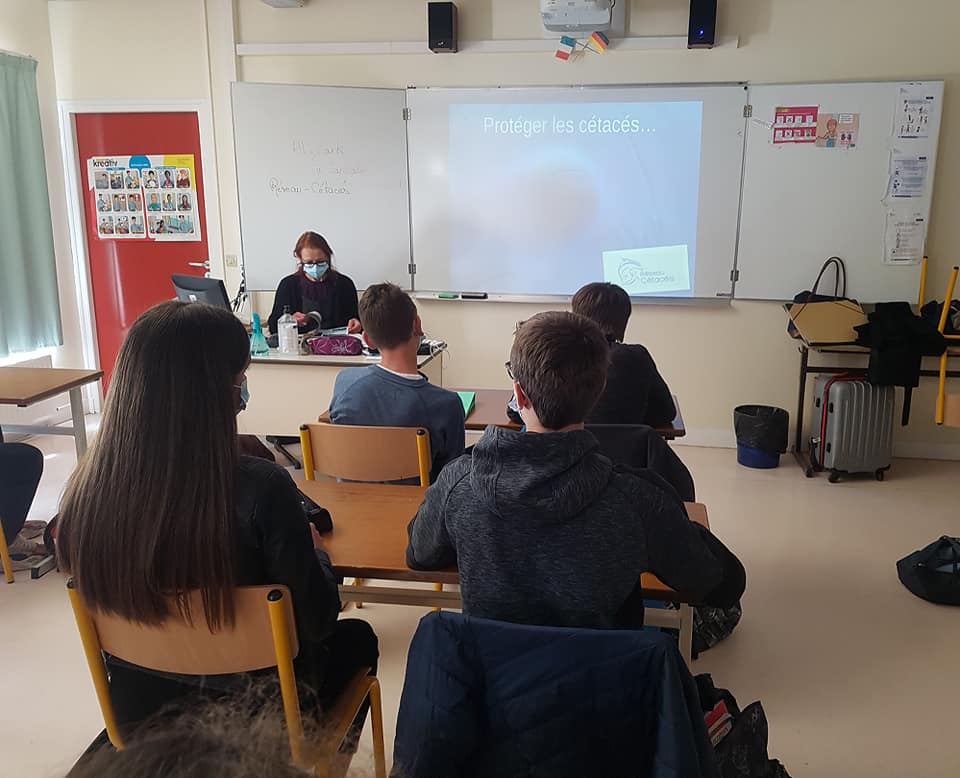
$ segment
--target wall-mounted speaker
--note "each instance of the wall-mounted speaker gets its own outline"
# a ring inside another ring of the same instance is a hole
[[[716,30],[717,0],[691,0],[688,34],[688,48],[711,48],[715,45]]]
[[[457,53],[457,6],[452,2],[428,2],[428,40],[430,50],[436,53]]]

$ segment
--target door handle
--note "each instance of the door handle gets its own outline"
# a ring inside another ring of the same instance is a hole
[[[209,260],[204,260],[199,262],[187,262],[188,266],[193,267],[201,268],[205,269],[204,277],[211,278],[210,268],[210,264]]]

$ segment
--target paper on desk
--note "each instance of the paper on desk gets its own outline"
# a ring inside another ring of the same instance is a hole
[[[884,263],[891,265],[917,264],[922,258],[924,249],[926,223],[924,216],[918,212],[901,213],[896,210],[891,210],[887,212],[884,242]]]
[[[795,303],[790,307],[788,312],[803,341],[809,345],[848,344],[855,342],[857,337],[854,328],[867,322],[867,317],[859,304],[854,301],[853,300],[820,301],[807,303]]]
[[[908,154],[894,148],[891,152],[890,165],[890,176],[888,186],[887,196],[891,198],[920,198],[926,196],[929,170],[929,160],[925,154]]]
[[[919,84],[902,84],[898,90],[893,130],[895,138],[928,138],[931,118],[936,106],[936,97],[928,93],[927,88]]]

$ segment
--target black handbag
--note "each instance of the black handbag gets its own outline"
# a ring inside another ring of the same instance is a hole
[[[832,256],[825,261],[821,267],[811,290],[802,291],[794,296],[793,303],[803,305],[814,302],[831,302],[841,300],[850,300],[846,295],[846,279],[845,266],[842,259],[836,256]],[[825,273],[830,267],[834,267],[835,275],[834,291],[833,295],[819,293],[819,285]],[[800,334],[792,320],[788,320],[787,333],[794,339],[800,339]],[[856,303],[855,299],[850,301]]]

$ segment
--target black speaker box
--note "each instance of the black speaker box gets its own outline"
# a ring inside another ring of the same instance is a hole
[[[688,48],[711,48],[715,45],[716,33],[717,0],[691,0],[688,34]]]
[[[457,34],[457,6],[452,2],[428,2],[428,35],[429,49],[435,53],[454,53],[458,51]]]

